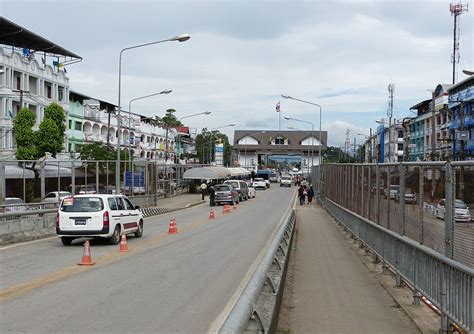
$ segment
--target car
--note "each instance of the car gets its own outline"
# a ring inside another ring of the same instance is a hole
[[[245,181],[237,180],[227,180],[223,183],[225,184],[229,184],[238,192],[239,196],[239,201],[243,201],[248,200],[249,196],[249,190],[246,182]]]
[[[240,203],[239,202],[239,195],[237,191],[229,184],[219,184],[215,186],[214,185],[215,197],[215,202],[218,206],[219,205],[223,203],[228,203],[232,205]]]
[[[44,202],[59,202],[64,198],[72,195],[70,192],[66,191],[52,191],[54,192],[49,192],[45,197],[43,201]]]
[[[264,179],[262,178],[255,178],[252,184],[253,188],[258,189],[267,189],[267,185]]]
[[[251,187],[248,187],[249,193],[249,198],[255,198],[256,196],[256,192],[255,188]]]
[[[405,203],[410,204],[416,204],[417,202],[417,198],[415,194],[411,193],[405,193]]]
[[[143,216],[138,206],[134,206],[130,200],[125,196],[121,195],[97,194],[86,194],[65,197],[61,202],[56,218],[56,233],[65,246],[70,245],[74,239],[83,237],[88,238],[107,238],[111,244],[118,244],[122,234],[133,234],[139,239],[143,234]]]
[[[471,222],[471,217],[468,206],[461,200],[457,199],[456,199],[454,203],[455,208],[454,219],[455,222]],[[438,219],[439,218],[444,219],[445,215],[446,209],[445,210],[446,201],[445,199],[441,199],[437,205],[436,210]]]
[[[291,187],[292,183],[292,179],[291,175],[282,175],[281,179],[280,180],[280,187],[287,186],[287,187]]]
[[[2,207],[0,207],[0,212],[5,213],[19,212],[23,212],[28,210],[28,208],[25,203],[21,198],[13,197],[6,197],[4,201],[4,203]]]
[[[270,173],[269,180],[269,182],[276,183],[278,182],[278,175],[275,173]]]
[[[96,194],[97,192],[96,186],[92,184],[88,184],[90,185],[81,185],[77,186],[77,193],[80,194]]]

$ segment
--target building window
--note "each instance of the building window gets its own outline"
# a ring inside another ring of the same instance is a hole
[[[47,85],[46,88],[46,97],[50,99],[52,98],[52,87],[49,85]]]
[[[285,139],[282,137],[276,137],[274,140],[275,145],[284,145],[285,143]]]
[[[403,135],[403,131],[399,131],[398,134],[398,138],[403,138],[404,136]]]
[[[81,122],[76,121],[75,124],[75,130],[78,131],[82,131],[82,126]]]
[[[72,120],[69,120],[68,123],[68,128],[71,129],[72,129]]]
[[[64,99],[64,88],[59,86],[58,89],[58,99],[59,101],[63,101]]]
[[[21,79],[18,75],[16,78],[16,88],[17,90],[21,90]]]
[[[403,149],[403,144],[402,143],[398,143],[398,145],[397,149],[400,151],[404,150]]]

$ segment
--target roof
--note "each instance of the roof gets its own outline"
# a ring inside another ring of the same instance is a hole
[[[474,80],[474,75],[470,75],[472,76],[469,76],[465,79],[451,86],[448,90],[449,94],[450,93],[455,90],[459,87],[472,80]]]
[[[267,131],[257,130],[236,130],[234,133],[234,141],[233,148],[241,150],[245,149],[250,150],[254,149],[263,150],[267,150],[296,151],[307,150],[308,146],[301,146],[301,142],[307,138],[311,138],[310,131],[285,131],[271,130]],[[324,150],[327,148],[327,141],[328,135],[327,131],[314,131],[313,134],[314,138],[319,139],[322,144],[321,149]],[[280,134],[289,140],[289,145],[272,145],[268,142],[277,135]],[[238,144],[238,141],[246,136],[250,136],[254,138],[258,141],[259,145],[248,145]],[[320,146],[314,145],[316,147]]]
[[[410,110],[416,110],[425,105],[430,103],[433,100],[431,99],[428,99],[424,100],[411,107],[410,106]]]
[[[250,175],[251,173],[247,169],[240,167],[234,167],[230,168],[226,168],[230,171],[232,177],[233,176],[237,176]]]
[[[226,179],[232,174],[227,168],[223,167],[211,166],[213,167],[202,167],[194,168],[186,170],[183,175],[183,179],[214,180]]]
[[[73,58],[82,59],[80,56],[26,29],[0,16],[0,44],[8,45],[16,47],[32,49],[32,50],[46,52],[50,54],[60,55]]]

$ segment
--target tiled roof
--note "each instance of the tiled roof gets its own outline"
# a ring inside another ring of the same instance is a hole
[[[263,150],[271,150],[294,151],[309,150],[307,145],[301,146],[301,142],[311,137],[311,131],[290,131],[286,130],[284,131],[272,130],[268,131],[258,130],[236,130],[234,133],[234,139],[233,148],[239,150],[245,149],[250,150],[254,149]],[[322,131],[320,136],[319,131],[314,131],[313,134],[316,139],[321,138],[321,142],[322,144],[321,149],[326,151],[327,145],[327,138],[328,136],[327,131]],[[271,139],[279,135],[279,134],[288,140],[289,144],[285,145],[271,145]],[[259,145],[244,145],[238,144],[239,140],[247,136],[252,137],[258,141]],[[319,146],[315,145],[314,150],[319,149]]]

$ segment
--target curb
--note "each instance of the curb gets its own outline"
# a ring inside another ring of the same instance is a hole
[[[139,209],[143,216],[145,218],[177,211],[182,210],[199,205],[206,202],[201,200],[202,201],[191,203],[183,207],[169,208],[154,207],[148,208],[141,208]]]

